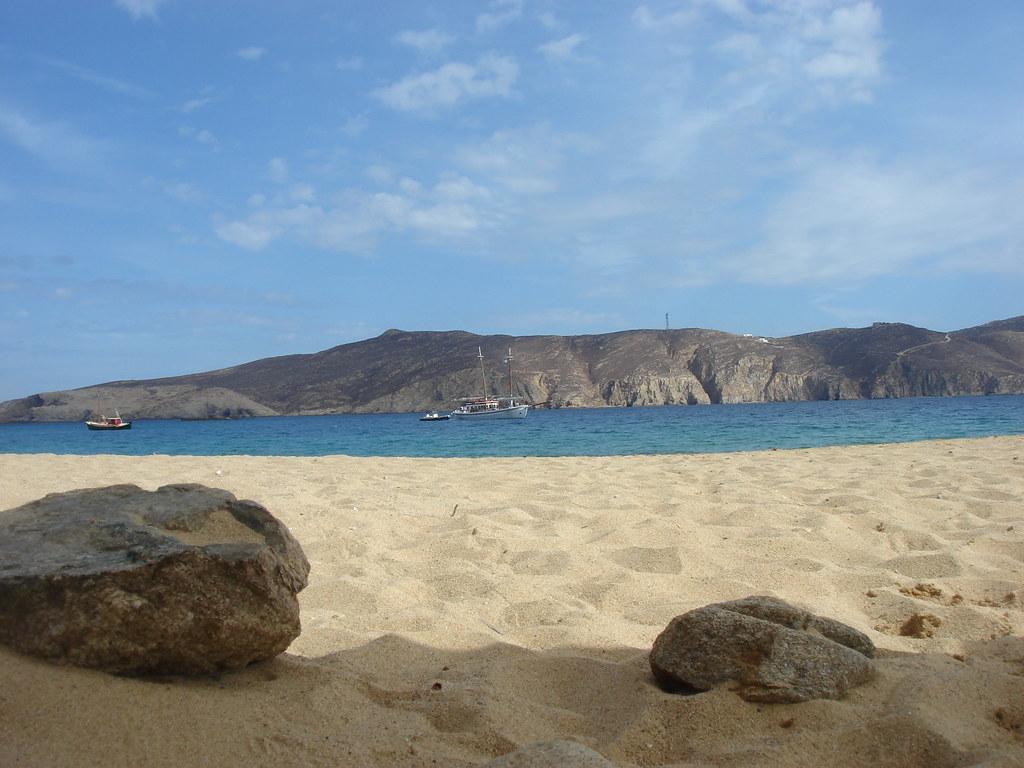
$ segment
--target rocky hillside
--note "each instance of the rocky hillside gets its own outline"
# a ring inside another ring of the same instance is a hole
[[[507,394],[508,384],[502,359],[510,346],[515,351],[515,395],[552,406],[623,406],[1024,393],[1024,320],[1023,316],[948,334],[902,324],[879,323],[862,329],[836,329],[782,338],[761,338],[700,329],[640,330],[588,336],[480,336],[465,332],[386,332],[379,337],[311,354],[270,358],[216,371],[163,379],[114,382],[75,390],[44,393],[0,404],[0,421],[76,421],[117,408],[129,418],[229,418],[276,415],[437,410],[451,407],[462,397],[481,393],[477,346],[484,351],[488,390]]]

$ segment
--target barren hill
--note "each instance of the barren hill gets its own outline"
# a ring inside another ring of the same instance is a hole
[[[342,345],[317,353],[269,358],[215,371],[154,380],[113,382],[74,390],[44,393],[0,403],[0,421],[46,421],[79,420],[117,408],[129,418],[236,418],[245,416],[436,410],[450,407],[462,396],[481,394],[477,347],[483,348],[490,392],[507,394],[508,384],[502,360],[509,346],[515,351],[514,394],[530,401],[560,407],[756,402],[1007,393],[1024,393],[1024,320],[1024,316],[948,333],[901,324],[877,323],[869,328],[829,330],[782,338],[743,336],[705,329],[639,330],[584,336],[481,336],[462,331],[416,332],[390,330],[373,339]]]

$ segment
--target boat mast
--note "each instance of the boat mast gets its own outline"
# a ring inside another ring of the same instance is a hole
[[[480,365],[482,381],[482,396],[485,397],[487,396],[487,387],[486,378],[484,370],[482,350],[478,345],[478,358],[480,361]]]
[[[510,400],[513,398],[512,367],[511,365],[513,358],[511,348],[509,346],[508,353],[505,359],[508,367],[509,396]]]

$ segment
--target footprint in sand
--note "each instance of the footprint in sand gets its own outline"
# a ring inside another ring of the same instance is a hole
[[[649,573],[678,574],[682,572],[682,564],[677,547],[652,548],[636,547],[629,547],[612,552],[608,557],[616,563],[633,571]]]
[[[532,550],[513,554],[508,560],[511,570],[518,575],[555,575],[563,573],[568,567],[570,563],[570,557],[568,553],[563,551],[545,551]]]
[[[961,571],[961,565],[953,555],[942,553],[921,555],[903,555],[886,562],[885,566],[889,569],[906,576],[917,579],[941,578],[960,575]]]

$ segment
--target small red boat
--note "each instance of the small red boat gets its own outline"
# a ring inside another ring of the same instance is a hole
[[[101,416],[98,421],[91,421],[87,420],[85,423],[88,429],[93,430],[119,430],[131,428],[131,422],[123,420],[117,411],[115,411],[115,417],[111,417]]]

